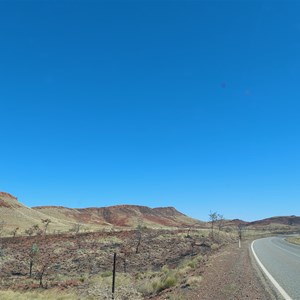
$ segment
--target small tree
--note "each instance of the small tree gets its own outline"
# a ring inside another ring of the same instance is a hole
[[[211,231],[212,237],[214,240],[214,226],[218,219],[218,215],[217,212],[211,212],[210,210],[209,219],[211,223]]]
[[[44,226],[44,235],[46,235],[46,232],[48,227],[51,222],[52,221],[48,218],[46,219],[41,219],[42,222]]]
[[[25,234],[27,234],[29,236],[33,235],[34,231],[32,227],[29,228],[25,230]]]
[[[220,231],[221,231],[224,226],[224,222],[225,220],[223,216],[224,215],[218,214],[217,218],[218,217],[217,223],[219,232]]]
[[[75,233],[76,236],[78,233],[79,233],[82,226],[83,225],[79,223],[75,223],[72,228],[71,231]]]
[[[137,230],[136,232],[137,242],[136,249],[135,253],[138,254],[139,252],[139,248],[141,243],[142,237],[142,235],[141,230]]]
[[[55,263],[57,263],[58,255],[52,251],[49,251],[46,246],[45,248],[43,248],[39,249],[38,254],[36,257],[36,262],[35,264],[37,265],[36,270],[35,277],[39,282],[40,287],[46,288],[48,283],[44,284],[44,279]]]
[[[37,244],[33,244],[30,250],[29,257],[30,257],[29,274],[30,279],[32,276],[32,270],[34,262],[35,259],[39,251],[39,248]]]
[[[32,235],[34,233],[37,235],[42,235],[43,231],[39,226],[40,225],[36,224],[31,227],[32,231]]]
[[[14,228],[11,232],[12,236],[15,237],[19,229],[19,227]]]
[[[136,249],[135,253],[137,254],[139,253],[139,249],[142,239],[142,232],[147,229],[147,227],[141,224],[139,224],[136,228],[136,234],[137,242]]]
[[[193,225],[190,225],[189,229],[188,227],[187,236],[186,237],[190,238],[191,237],[190,234],[191,231],[196,224],[191,224]]]
[[[37,277],[39,281],[39,285],[40,287],[44,287],[43,280],[43,278],[48,267],[48,264],[49,263],[45,262],[40,269],[37,274]]]
[[[123,261],[123,267],[124,273],[127,273],[127,260],[129,257],[131,253],[131,249],[130,249],[129,245],[123,244],[120,250],[120,252],[122,255],[121,257]]]

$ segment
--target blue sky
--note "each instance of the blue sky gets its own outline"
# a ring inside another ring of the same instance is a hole
[[[195,218],[207,220],[210,211],[217,211],[227,218],[239,218],[251,220],[277,215],[300,215],[300,18],[300,3],[296,1],[119,1],[30,1],[0,1],[0,190],[15,194],[25,205],[61,205],[71,207],[105,206],[119,204],[137,204],[153,207],[170,205]]]

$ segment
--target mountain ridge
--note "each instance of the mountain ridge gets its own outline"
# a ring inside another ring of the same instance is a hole
[[[150,228],[162,228],[187,227],[196,226],[204,228],[208,228],[208,223],[190,217],[180,212],[174,207],[170,206],[166,207],[159,207],[151,208],[146,206],[125,204],[102,207],[71,208],[63,206],[42,206],[28,207],[19,202],[18,198],[6,192],[0,192],[0,212],[1,222],[6,223],[7,232],[17,227],[24,231],[29,228],[35,225],[42,226],[41,221],[46,219],[50,219],[49,230],[53,232],[70,231],[76,224],[82,226],[88,231],[93,231],[108,228],[135,228],[138,226],[146,226]],[[238,219],[228,220],[224,220],[224,227],[233,227],[244,226],[250,228],[258,228],[281,225],[286,226],[300,226],[300,217],[293,215],[291,216],[278,216],[249,222]]]
[[[0,192],[0,213],[1,219],[9,232],[15,228],[18,228],[24,232],[35,225],[43,226],[42,221],[46,219],[50,220],[48,228],[48,232],[53,232],[70,231],[74,226],[79,224],[89,231],[115,227],[126,228],[135,228],[140,225],[153,228],[180,227],[188,227],[195,224],[200,226],[205,222],[191,218],[180,212],[173,207],[160,207],[152,208],[145,206],[133,205],[127,204],[102,207],[72,208],[61,206],[42,206],[28,207],[17,200],[19,199],[8,193]]]
[[[64,214],[68,217],[72,217],[75,222],[80,223],[94,223],[102,225],[111,225],[125,227],[133,227],[143,223],[145,226],[165,226],[169,227],[188,226],[198,221],[199,225],[203,222],[191,218],[178,211],[173,207],[160,207],[152,208],[145,206],[125,204],[118,205],[103,207],[72,208],[64,207],[59,207],[61,214],[64,210]],[[55,216],[59,212],[55,212],[56,206],[34,206],[32,209],[42,212],[50,216]]]

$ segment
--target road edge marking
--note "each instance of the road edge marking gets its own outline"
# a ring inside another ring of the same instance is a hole
[[[283,297],[286,300],[293,300],[279,284],[274,278],[267,270],[257,256],[254,250],[254,248],[253,246],[255,241],[254,240],[251,244],[251,249],[255,259],[262,270],[275,287]]]

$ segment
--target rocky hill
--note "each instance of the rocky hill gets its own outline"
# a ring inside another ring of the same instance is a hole
[[[50,220],[47,231],[52,233],[55,232],[68,231],[74,229],[77,224],[86,230],[91,231],[98,230],[102,228],[110,228],[114,227],[121,228],[134,228],[139,225],[155,228],[170,227],[187,227],[195,224],[202,225],[203,222],[191,218],[181,213],[172,207],[150,208],[145,206],[129,205],[121,205],[106,207],[102,207],[82,208],[78,209],[59,206],[41,206],[30,208],[24,205],[15,197],[7,193],[0,192],[0,220],[4,228],[2,234],[8,234],[12,231],[17,228],[19,233],[23,233],[34,226],[38,225],[41,230],[44,228],[43,220]]]
[[[276,233],[283,232],[299,232],[300,228],[300,217],[293,215],[291,216],[282,216],[272,217],[264,219],[248,222],[239,219],[229,220],[224,220],[224,227],[228,227],[235,228],[241,226],[245,229],[259,231],[265,231],[278,232]]]
[[[0,192],[0,210],[1,232],[3,234],[7,234],[16,229],[21,232],[35,225],[41,226],[41,220],[45,220],[49,217],[41,212],[40,212],[27,207],[18,201],[18,199],[12,195],[4,192]],[[72,225],[62,219],[51,218],[51,228],[55,228],[58,230],[65,230]]]
[[[251,222],[246,225],[248,226],[267,226],[272,224],[276,224],[292,226],[300,226],[300,216],[297,216],[294,215],[290,216],[282,216],[272,217],[264,219]]]
[[[201,222],[193,219],[179,212],[174,207],[150,208],[145,206],[129,205],[116,205],[118,206],[85,208],[77,209],[73,209],[62,207],[55,207],[51,206],[43,207],[33,207],[34,210],[41,212],[51,217],[64,218],[75,223],[90,224],[96,224],[104,226],[110,226],[133,227],[140,225],[155,227],[176,227],[189,226],[195,223],[201,224]]]
[[[24,205],[15,197],[9,193],[0,192],[0,234],[9,234],[18,227],[18,233],[23,233],[34,226],[38,226],[42,230],[44,225],[43,220],[49,219],[50,223],[47,229],[50,233],[74,230],[77,225],[88,231],[95,231],[107,228],[135,228],[139,225],[153,228],[180,227],[189,227],[193,226],[200,227],[210,227],[207,223],[196,220],[189,217],[176,210],[174,207],[166,207],[150,208],[145,206],[131,205],[121,205],[106,207],[74,208],[70,208],[59,206],[41,206],[30,208]],[[269,218],[252,222],[245,222],[239,219],[229,220],[224,220],[224,227],[235,227],[242,225],[252,229],[269,229],[280,228],[285,229],[293,227],[300,228],[300,216],[282,216]]]

